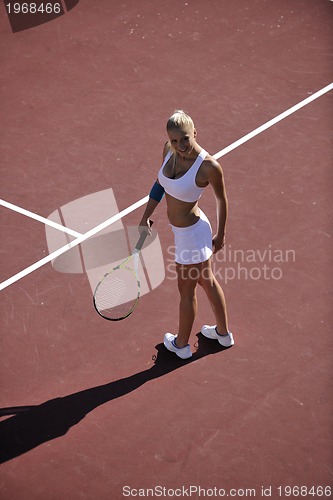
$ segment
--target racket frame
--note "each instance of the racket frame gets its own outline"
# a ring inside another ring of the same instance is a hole
[[[119,321],[125,319],[131,315],[137,304],[139,300],[141,293],[141,286],[139,276],[139,255],[144,243],[146,239],[149,234],[148,230],[144,230],[141,234],[139,239],[131,255],[126,258],[122,263],[114,267],[112,270],[105,273],[103,277],[97,285],[93,297],[93,304],[96,311],[101,317],[107,320],[112,321]],[[98,308],[95,300],[97,291],[102,284],[105,279],[113,272],[123,268],[133,274],[136,280],[137,284],[137,296],[127,314],[118,318],[111,318],[104,315],[102,313]],[[133,269],[127,265],[133,258]],[[150,220],[150,227],[154,222]]]

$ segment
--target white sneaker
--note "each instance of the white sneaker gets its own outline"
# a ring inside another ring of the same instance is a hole
[[[170,351],[176,353],[176,355],[182,359],[187,359],[191,357],[192,355],[191,349],[189,344],[181,348],[177,347],[175,340],[177,336],[170,333],[166,333],[164,337],[164,346]]]
[[[201,332],[206,338],[213,339],[217,339],[220,344],[221,345],[225,347],[230,347],[234,345],[234,341],[232,333],[230,332],[224,335],[218,334],[216,329],[216,325],[212,326],[206,325],[204,325],[201,330]]]

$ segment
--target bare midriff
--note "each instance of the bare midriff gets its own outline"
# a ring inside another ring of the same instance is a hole
[[[194,224],[199,220],[200,216],[200,210],[198,206],[198,202],[185,202],[177,199],[171,196],[166,193],[165,195],[167,204],[167,213],[170,224],[176,227],[186,227],[190,226]]]

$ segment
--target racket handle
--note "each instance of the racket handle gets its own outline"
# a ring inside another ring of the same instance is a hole
[[[135,247],[136,252],[141,250],[146,239],[149,233],[148,231],[143,231]],[[153,222],[152,220],[149,220],[150,224],[150,228],[152,226]]]

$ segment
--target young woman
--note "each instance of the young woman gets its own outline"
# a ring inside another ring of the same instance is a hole
[[[139,226],[149,227],[149,219],[165,193],[167,205],[167,213],[174,234],[175,244],[175,257],[180,297],[178,334],[165,333],[164,346],[183,359],[191,357],[192,353],[188,342],[197,310],[196,288],[198,284],[202,286],[210,302],[216,321],[216,326],[203,325],[201,332],[206,337],[217,340],[222,346],[229,347],[234,344],[233,334],[228,330],[225,296],[212,271],[211,256],[224,247],[227,215],[227,200],[222,169],[218,162],[205,151],[196,141],[197,134],[192,118],[182,110],[177,110],[167,121],[167,132],[169,139],[164,148],[162,165],[158,173],[158,178],[151,190],[150,197]],[[213,237],[210,222],[198,206],[198,201],[204,189],[210,184],[216,197],[217,213],[217,231]]]

